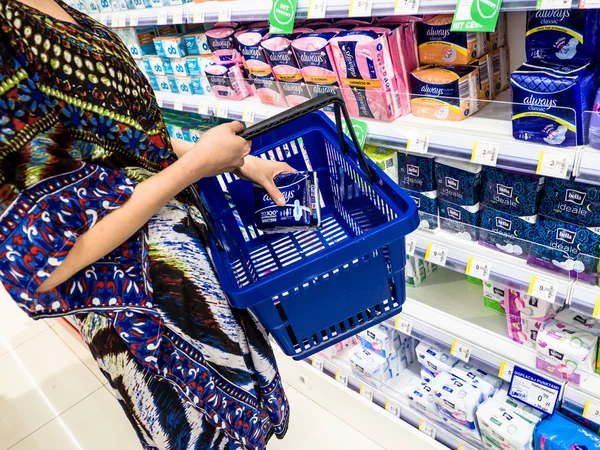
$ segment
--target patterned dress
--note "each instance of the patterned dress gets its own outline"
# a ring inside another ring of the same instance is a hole
[[[271,435],[283,436],[287,428],[288,406],[270,345],[261,326],[245,311],[231,309],[219,285],[204,245],[204,226],[195,208],[182,197],[170,202],[123,245],[51,291],[42,294],[35,291],[64,260],[78,236],[128,200],[137,184],[173,162],[170,141],[152,90],[123,45],[112,32],[81,13],[64,5],[77,24],[56,20],[15,0],[0,0],[0,281],[17,304],[34,319],[73,315],[85,339],[136,430],[144,448],[163,450],[264,449]]]

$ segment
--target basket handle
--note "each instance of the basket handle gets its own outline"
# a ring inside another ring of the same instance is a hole
[[[338,139],[340,143],[342,152],[347,155],[348,153],[348,146],[345,140],[342,125],[342,115],[348,127],[351,139],[355,147],[362,167],[370,182],[374,184],[374,174],[367,162],[366,157],[353,129],[349,113],[341,96],[337,94],[323,94],[285,111],[248,128],[239,133],[239,136],[247,140],[251,140],[276,128],[284,124],[321,109],[332,104],[334,105],[335,120],[338,132]]]

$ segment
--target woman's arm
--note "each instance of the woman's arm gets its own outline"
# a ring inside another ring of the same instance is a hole
[[[250,143],[236,135],[243,128],[239,122],[233,122],[212,129],[204,134],[199,142],[185,153],[180,159],[166,169],[136,186],[134,193],[120,208],[113,211],[77,239],[64,262],[52,272],[51,276],[38,288],[37,292],[44,292],[52,289],[64,282],[76,273],[110,253],[128,239],[147,223],[165,204],[183,190],[203,177],[213,176],[226,172],[232,172],[243,166],[245,156],[250,152]]]

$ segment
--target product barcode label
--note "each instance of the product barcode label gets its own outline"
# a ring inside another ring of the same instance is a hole
[[[373,0],[351,0],[349,12],[349,17],[366,17],[371,16],[372,8],[373,4]]]
[[[433,439],[435,439],[436,433],[436,428],[430,423],[422,419],[420,420],[419,429],[420,431]]]
[[[413,328],[413,323],[412,319],[408,318],[404,314],[400,314],[396,316],[395,325],[395,329],[406,335],[410,336]]]
[[[163,9],[161,10],[159,10],[157,16],[157,25],[166,25],[168,21],[168,14],[167,10]]]
[[[484,281],[488,281],[491,271],[491,262],[478,258],[471,256],[469,259],[466,270],[466,274],[472,277],[480,279]]]
[[[405,238],[405,242],[406,254],[409,256],[414,256],[417,246],[417,242],[418,242],[417,238],[410,236],[406,236]]]
[[[401,414],[401,408],[398,404],[388,399],[386,401],[385,408],[389,413],[399,418],[400,418]]]
[[[250,107],[246,107],[243,111],[242,117],[242,121],[245,122],[255,123],[255,114],[256,110],[254,108]]]
[[[206,10],[204,5],[199,4],[195,6],[193,20],[194,23],[204,23],[205,21]]]
[[[502,361],[501,365],[499,370],[498,377],[505,381],[510,382],[512,378],[512,376],[514,369],[514,365],[507,363],[506,361]]]
[[[542,300],[552,303],[555,301],[558,291],[558,287],[557,283],[547,279],[540,278],[535,275],[532,277],[528,291],[529,295]]]
[[[308,19],[321,19],[326,17],[326,10],[327,0],[310,0],[308,11]]]
[[[360,389],[359,391],[361,396],[365,398],[370,401],[373,401],[374,393],[374,389],[370,386],[363,383],[361,383]]]
[[[551,9],[566,9],[571,8],[571,4],[572,4],[571,0],[537,0],[536,10]]]
[[[336,369],[336,373],[335,378],[339,383],[345,386],[348,386],[349,379],[349,375],[345,372],[339,369]]]
[[[419,134],[409,138],[407,142],[407,151],[424,154],[428,153],[429,144],[430,140],[429,135],[425,134]]]
[[[173,16],[172,23],[175,24],[180,24],[184,23],[184,18],[183,20],[184,14],[184,8],[176,8],[174,9],[173,10]]]
[[[490,141],[479,141],[479,140],[475,142],[474,148],[472,153],[471,162],[484,165],[491,166],[495,167],[497,163],[497,159],[499,154],[500,149],[500,145],[498,142]]]
[[[435,264],[439,266],[445,267],[448,254],[448,249],[444,247],[430,243],[428,246],[426,251],[425,260],[431,263]]]
[[[419,7],[419,0],[396,0],[396,3],[394,13],[396,15],[405,15],[414,14],[418,13]]]
[[[314,355],[312,358],[312,366],[316,369],[322,372],[323,372],[324,368],[324,359],[317,355]]]
[[[174,102],[174,109],[177,111],[183,111],[184,107],[184,103],[183,99],[179,98],[176,98]]]
[[[596,423],[600,423],[600,402],[592,399],[587,399],[586,403],[584,408],[583,417]]]
[[[537,167],[536,174],[565,179],[567,176],[569,165],[568,157],[566,154],[557,152],[542,150],[540,154],[540,159]]]
[[[232,6],[229,2],[222,2],[219,8],[218,17],[218,21],[221,22],[231,22]]]
[[[455,339],[451,347],[450,353],[457,358],[467,363],[468,363],[471,355],[472,351],[471,347],[467,344],[459,340]]]

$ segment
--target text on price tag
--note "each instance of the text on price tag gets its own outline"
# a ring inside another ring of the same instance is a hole
[[[184,103],[183,99],[179,98],[176,98],[174,102],[174,109],[177,111],[183,111],[184,107]]]
[[[206,10],[204,5],[199,4],[195,6],[193,20],[194,23],[203,23],[205,22]]]
[[[108,26],[108,21],[109,17],[108,14],[100,14],[99,18],[99,22],[102,24],[106,26]]]
[[[242,120],[243,122],[247,122],[254,123],[255,121],[255,114],[256,110],[254,108],[250,107],[246,107],[243,111],[242,116]]]
[[[571,0],[537,0],[536,8],[537,10],[548,9],[566,9],[571,8]]]
[[[429,144],[430,140],[429,135],[425,134],[420,134],[409,138],[407,141],[407,151],[423,154],[425,154],[428,152]]]
[[[414,14],[418,13],[419,7],[419,0],[396,0],[396,3],[394,13],[396,15],[407,15]]]
[[[163,9],[161,10],[159,10],[157,16],[157,25],[166,25],[168,21],[168,15],[167,10]]]
[[[324,360],[320,356],[314,355],[312,358],[312,366],[316,369],[322,372],[323,372],[324,368]]]
[[[466,274],[472,277],[480,279],[484,281],[489,281],[489,277],[491,272],[491,262],[478,258],[471,256],[469,259],[466,270]]]
[[[580,0],[579,7],[581,9],[596,9],[600,8],[600,0]]]
[[[345,372],[339,369],[336,369],[336,373],[335,378],[339,383],[345,386],[348,386],[349,379],[349,375]]]
[[[374,393],[374,389],[370,386],[366,384],[362,383],[361,384],[359,391],[360,395],[370,401],[373,401]]]
[[[412,330],[413,326],[413,320],[407,317],[403,314],[400,314],[396,316],[395,325],[395,329],[406,335],[411,335]]]
[[[511,383],[510,384],[508,393],[509,397],[523,402],[537,410],[549,414],[553,414],[556,408],[563,386],[563,385],[521,367],[515,366]]]
[[[386,399],[385,409],[391,414],[399,418],[400,418],[401,414],[401,408],[399,405],[388,399]]]
[[[600,402],[596,400],[588,399],[586,403],[584,408],[583,417],[596,423],[600,423]]]
[[[553,281],[546,279],[537,277],[537,276],[533,274],[528,291],[528,295],[532,296],[539,299],[552,303],[555,301],[558,291],[558,285]]]
[[[172,23],[175,24],[182,24],[184,21],[183,17],[184,15],[184,8],[177,8],[173,9],[173,16]]]
[[[164,99],[162,95],[158,94],[156,94],[156,101],[160,109],[161,108],[162,108],[164,103]]]
[[[477,140],[475,143],[474,148],[472,153],[471,162],[484,165],[491,166],[495,167],[496,166],[499,153],[500,149],[500,145],[498,142],[488,141],[484,141]]]
[[[542,150],[540,153],[540,160],[539,160],[536,172],[539,175],[543,175],[563,179],[567,177],[569,166],[568,155],[552,151]]]
[[[130,15],[130,26],[133,27],[137,27],[139,23],[139,13],[135,12],[132,12]]]
[[[371,16],[372,8],[373,4],[373,0],[351,0],[349,12],[349,17],[367,17]]]
[[[450,353],[457,358],[467,363],[468,363],[471,355],[472,351],[471,347],[467,344],[461,341],[454,339],[453,343],[451,347]]]
[[[448,249],[444,247],[430,243],[429,242],[426,252],[425,256],[425,260],[431,263],[435,264],[439,266],[445,267],[448,254]]]
[[[512,376],[514,369],[514,365],[510,364],[505,361],[502,361],[501,365],[499,370],[498,377],[506,381],[510,382],[512,378]]]
[[[421,418],[419,425],[419,430],[426,435],[432,438],[433,439],[435,439],[436,433],[436,428],[430,423],[422,419]]]
[[[406,236],[405,239],[405,244],[406,254],[409,256],[414,256],[417,246],[417,242],[418,242],[417,238],[410,236]]]
[[[321,19],[326,17],[327,0],[310,0],[308,11],[308,19]]]
[[[224,104],[219,104],[216,109],[216,113],[217,117],[225,119],[229,118],[228,117],[228,105]]]
[[[229,2],[224,2],[220,5],[218,15],[218,21],[221,22],[231,22],[232,6]]]

